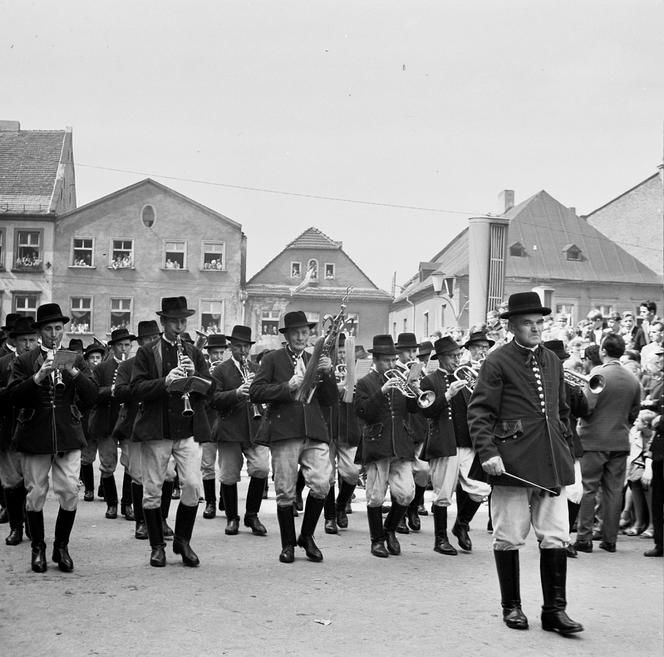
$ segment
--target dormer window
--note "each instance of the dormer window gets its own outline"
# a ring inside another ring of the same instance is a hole
[[[520,242],[516,242],[510,246],[510,256],[519,257],[526,257],[527,253],[525,248]]]
[[[583,261],[584,259],[581,249],[574,244],[569,244],[564,246],[562,250],[566,255],[566,259],[569,261]]]

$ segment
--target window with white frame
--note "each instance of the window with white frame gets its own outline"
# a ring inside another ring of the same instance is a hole
[[[112,242],[110,268],[119,269],[134,268],[134,243],[133,239],[113,239]]]
[[[72,253],[70,266],[75,267],[93,267],[93,256],[94,242],[93,238],[80,238],[74,237],[72,241]]]
[[[200,323],[201,331],[207,334],[223,332],[223,302],[219,300],[200,300]]]
[[[315,338],[319,336],[320,330],[320,312],[306,312],[306,318],[308,322],[317,324],[311,329],[311,337]]]
[[[92,308],[93,302],[92,297],[70,297],[70,315],[71,317],[68,332],[73,333],[92,333]]]
[[[16,237],[15,260],[15,269],[20,270],[43,270],[42,240],[42,231],[26,230],[16,230]]]
[[[261,314],[261,336],[278,336],[279,320],[279,311],[263,311]]]
[[[297,261],[292,261],[291,264],[291,270],[290,277],[293,278],[301,278],[302,274],[301,267],[301,262]]]
[[[333,263],[325,263],[324,267],[325,277],[326,280],[333,280],[335,277],[335,264]]]
[[[428,337],[430,335],[429,330],[429,313],[430,312],[426,311],[423,314],[423,334]]]
[[[109,332],[123,328],[130,330],[132,319],[132,298],[128,297],[110,298],[110,311]]]
[[[310,259],[308,262],[307,271],[311,272],[310,276],[312,280],[318,280],[318,261],[315,259]]]
[[[221,271],[225,270],[225,246],[224,242],[204,241],[202,250],[203,258],[202,267],[204,270]]]
[[[166,269],[186,269],[186,241],[172,240],[164,241],[164,263],[163,267]]]
[[[22,292],[14,292],[12,295],[13,312],[22,314],[22,315],[31,317],[33,320],[36,319],[36,311],[39,304],[40,295],[36,293]]]

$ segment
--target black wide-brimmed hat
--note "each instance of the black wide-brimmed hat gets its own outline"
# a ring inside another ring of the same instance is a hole
[[[8,313],[5,319],[5,325],[0,328],[1,330],[6,331],[10,331],[14,324],[18,319],[22,317],[22,315],[18,313]]]
[[[156,314],[162,317],[176,319],[184,318],[193,315],[196,311],[192,309],[188,309],[186,297],[182,296],[177,297],[170,297],[162,298],[161,303],[161,311],[157,311]]]
[[[551,309],[542,305],[538,292],[522,292],[510,295],[508,302],[508,310],[500,314],[500,319],[506,319],[516,315],[531,314],[541,314],[544,316],[551,314]]]
[[[77,338],[72,338],[69,342],[67,349],[71,351],[78,351],[83,352],[83,342],[81,339]]]
[[[446,336],[435,341],[434,345],[433,345],[435,353],[431,357],[432,360],[438,360],[439,355],[444,355],[455,351],[459,351],[460,347],[456,341],[450,336]]]
[[[252,336],[251,328],[246,326],[240,325],[235,325],[233,328],[229,339],[250,344],[255,344],[255,341],[250,340]]]
[[[364,359],[368,357],[369,355],[364,346],[360,344],[355,346],[355,358],[358,359]]]
[[[93,353],[100,353],[103,357],[107,351],[101,343],[93,343],[89,345],[85,348],[83,355],[86,359]]]
[[[159,326],[155,320],[147,320],[145,321],[139,321],[138,326],[138,333],[137,338],[140,339],[156,335],[160,335],[161,333]]]
[[[462,346],[467,349],[470,345],[479,342],[488,342],[491,348],[496,342],[488,338],[487,332],[483,331],[477,331],[472,333],[471,333],[467,341]]]
[[[418,356],[422,355],[422,356],[430,354],[434,350],[433,343],[427,340],[422,342],[419,346],[418,351]]]
[[[396,349],[415,349],[419,347],[415,333],[402,333],[398,335],[397,341],[395,345]]]
[[[294,311],[292,312],[288,312],[284,317],[284,327],[278,330],[282,334],[291,329],[307,326],[312,329],[316,326],[317,322],[310,322],[303,311]]]
[[[66,325],[69,321],[69,317],[63,315],[59,305],[55,303],[41,304],[37,309],[35,321],[33,323],[33,328],[38,328],[46,324],[53,322],[61,322]]]
[[[222,348],[228,348],[228,343],[225,335],[216,333],[208,335],[206,346],[205,344],[205,349]]]
[[[560,340],[549,340],[542,343],[544,347],[548,349],[553,352],[561,360],[566,360],[570,355],[565,349],[564,343]]]
[[[137,339],[136,335],[131,334],[127,328],[120,328],[112,331],[111,336],[107,343],[109,346],[119,341],[124,340],[128,340],[132,341]]]
[[[19,316],[18,319],[14,320],[9,331],[9,337],[14,338],[21,335],[35,334],[35,329],[32,324],[33,324],[32,318],[29,317]]]
[[[388,334],[381,334],[373,337],[373,347],[367,351],[374,355],[389,355],[393,356],[397,354],[396,348],[392,336]]]

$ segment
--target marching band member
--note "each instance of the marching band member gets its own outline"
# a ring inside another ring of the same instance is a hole
[[[268,403],[264,438],[270,446],[282,547],[279,559],[282,563],[293,563],[295,544],[305,549],[306,556],[310,561],[319,562],[324,559],[314,540],[314,532],[328,492],[331,466],[329,455],[329,433],[321,408],[331,404],[337,393],[330,357],[322,356],[317,364],[320,380],[311,402],[306,404],[296,400],[296,395],[302,384],[307,365],[311,356],[305,349],[316,322],[308,322],[304,311],[286,312],[283,328],[279,329],[286,341],[286,347],[266,354],[262,359],[259,370],[250,386],[249,392],[252,403]],[[296,542],[293,509],[295,500],[298,463],[302,469],[306,484],[310,490],[306,503],[300,534]]]
[[[467,350],[467,355],[461,359],[462,363],[479,363],[483,362],[490,350],[495,344],[494,340],[489,339],[486,331],[480,330],[471,332],[467,340],[462,347]]]
[[[170,456],[174,458],[182,489],[176,517],[173,551],[181,556],[185,566],[196,567],[201,562],[190,545],[201,490],[200,475],[201,449],[195,442],[210,438],[210,430],[204,399],[200,394],[191,397],[192,414],[185,414],[185,397],[179,392],[169,393],[169,384],[190,375],[208,378],[208,371],[202,352],[179,337],[186,327],[187,318],[196,312],[187,308],[186,297],[162,298],[162,309],[158,312],[163,330],[162,338],[153,345],[140,347],[135,357],[131,383],[131,395],[144,405],[134,424],[134,438],[141,443],[141,458],[143,493],[143,511],[152,550],[149,565],[162,568],[166,563],[161,506],[162,487],[166,479]]]
[[[378,335],[373,337],[373,348],[369,351],[373,356],[373,364],[369,373],[358,381],[353,403],[354,409],[361,422],[361,438],[357,456],[366,469],[366,490],[367,512],[371,541],[371,554],[383,558],[400,554],[401,548],[395,533],[397,528],[415,494],[412,463],[414,456],[412,438],[407,430],[408,414],[417,410],[416,399],[406,398],[397,388],[400,382],[394,378],[389,379],[384,375],[387,371],[396,368],[397,352],[391,335]],[[383,525],[381,510],[386,495],[388,484],[393,498],[392,505]]]
[[[75,403],[77,397],[84,405],[93,405],[98,390],[81,355],[61,370],[54,367],[55,353],[64,335],[64,326],[70,319],[63,315],[58,304],[48,303],[38,307],[33,327],[40,334],[41,348],[29,351],[15,359],[10,384],[10,397],[18,412],[14,438],[17,450],[21,453],[21,466],[27,491],[26,509],[32,544],[31,568],[35,572],[45,572],[47,568],[43,510],[48,490],[48,477],[50,471],[54,491],[60,503],[56,522],[52,558],[62,572],[71,572],[75,567],[67,549],[75,518],[78,499],[81,447],[85,445],[80,413]]]
[[[461,497],[457,491],[457,518],[452,531],[458,539],[460,547],[467,551],[472,550],[472,543],[468,534],[469,524],[481,503],[491,492],[489,484],[470,477],[470,471],[475,456],[467,425],[467,405],[470,395],[464,382],[456,379],[454,372],[458,365],[460,349],[457,343],[449,336],[437,340],[434,345],[435,353],[431,358],[439,362],[439,369],[425,377],[421,384],[422,391],[431,390],[435,393],[435,402],[421,412],[429,419],[428,437],[423,450],[423,457],[428,461],[434,493],[433,509],[435,542],[433,550],[441,554],[456,555],[457,551],[449,542],[447,534],[447,510],[452,501],[452,495],[459,484],[465,495]]]
[[[229,535],[237,535],[239,526],[237,485],[241,478],[241,471],[245,461],[250,479],[243,522],[256,536],[265,536],[267,531],[258,516],[269,471],[269,450],[267,446],[253,443],[261,421],[260,406],[249,401],[249,388],[255,374],[254,366],[247,360],[251,346],[256,343],[251,340],[251,328],[237,324],[232,330],[230,338],[231,358],[213,368],[212,377],[216,384],[211,406],[218,411],[213,428],[213,435],[218,444],[221,490],[227,522],[225,533]]]

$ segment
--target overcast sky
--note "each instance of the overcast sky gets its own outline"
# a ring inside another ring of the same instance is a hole
[[[600,1],[368,1],[269,0],[248,2],[221,1],[41,2],[0,0],[0,118],[20,121],[23,129],[73,129],[79,206],[144,178],[144,174],[107,171],[96,167],[142,172],[241,223],[248,238],[248,274],[253,274],[303,230],[314,225],[337,241],[379,286],[389,290],[394,270],[400,284],[465,226],[468,215],[499,211],[497,195],[503,189],[515,189],[517,203],[543,189],[580,213],[589,212],[654,173],[662,159],[664,5],[660,0]],[[438,212],[308,198],[232,188],[227,185],[448,211]]]

